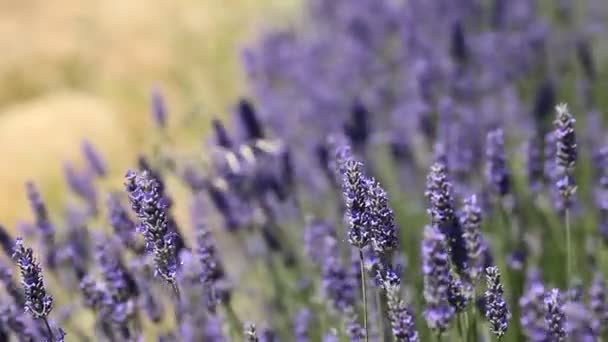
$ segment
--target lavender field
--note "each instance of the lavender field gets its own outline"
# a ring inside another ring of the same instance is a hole
[[[86,137],[77,148],[85,164],[62,162],[65,193],[49,195],[34,177],[18,193],[2,193],[7,202],[20,195],[28,200],[31,217],[0,228],[0,341],[185,341],[189,342],[478,341],[592,342],[608,340],[608,142],[605,123],[608,100],[602,96],[608,89],[608,3],[602,0],[459,0],[303,0],[299,14],[263,27],[241,49],[228,52],[240,61],[245,77],[227,113],[177,115],[162,85],[150,84],[148,122],[125,125],[126,134],[147,142],[133,159],[125,145],[103,154],[104,146]],[[196,95],[181,97],[182,108],[197,107]],[[210,78],[206,89],[223,90]],[[119,184],[111,179],[117,171],[121,176]],[[189,95],[197,88],[184,86]]]

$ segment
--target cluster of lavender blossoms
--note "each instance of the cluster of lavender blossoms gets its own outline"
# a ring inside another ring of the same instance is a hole
[[[87,138],[79,146],[85,164],[64,160],[65,193],[44,193],[45,183],[28,181],[25,190],[32,216],[13,227],[0,226],[0,248],[6,260],[0,260],[0,341],[151,341],[352,342],[483,341],[601,341],[608,338],[607,256],[608,236],[608,143],[604,121],[605,61],[608,4],[600,0],[541,2],[531,0],[453,1],[405,0],[304,0],[299,24],[270,30],[244,49],[242,56],[251,97],[236,99],[231,120],[225,115],[210,119],[204,149],[195,154],[177,137],[203,127],[173,118],[160,86],[152,87],[150,105],[154,127],[145,132],[146,146],[124,177],[124,188],[116,189],[112,181],[118,171]]]

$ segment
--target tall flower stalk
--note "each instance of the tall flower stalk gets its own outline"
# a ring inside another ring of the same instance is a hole
[[[32,249],[24,247],[22,238],[17,238],[15,245],[13,257],[16,261],[22,276],[22,285],[24,289],[25,301],[25,309],[33,318],[41,320],[44,324],[47,330],[50,341],[55,341],[54,335],[47,318],[53,307],[53,297],[47,294],[43,279],[42,270],[36,259],[34,258]]]
[[[369,181],[363,173],[363,167],[362,163],[353,159],[348,159],[343,166],[343,185],[344,195],[346,202],[347,217],[349,228],[348,235],[348,239],[351,244],[359,250],[359,259],[361,279],[361,285],[363,309],[363,319],[366,341],[368,341],[367,308],[367,300],[363,250],[370,242],[369,219]]]
[[[566,104],[561,104],[556,107],[557,117],[554,122],[557,141],[556,160],[561,175],[556,184],[564,203],[564,217],[566,233],[566,275],[567,279],[572,279],[573,272],[572,265],[573,252],[571,242],[570,211],[571,210],[573,197],[576,191],[576,185],[574,181],[573,173],[577,158],[577,145],[575,131],[575,125],[576,121],[569,111]]]

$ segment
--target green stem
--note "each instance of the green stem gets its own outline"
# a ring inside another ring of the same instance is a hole
[[[567,268],[566,272],[567,282],[570,282],[573,273],[572,270],[572,257],[571,242],[570,219],[570,213],[568,208],[566,208],[565,211],[565,215],[566,237],[566,264]]]
[[[369,334],[367,320],[367,298],[366,291],[365,276],[364,261],[362,249],[359,249],[360,266],[361,276],[361,288],[362,292],[363,310],[363,318],[365,334],[365,342],[369,342]]]
[[[55,338],[53,332],[49,323],[46,317],[43,317],[42,319],[45,325],[49,335],[49,341],[54,342],[55,340]]]
[[[377,314],[378,324],[380,336],[380,341],[385,341],[385,334],[384,313],[385,313],[383,304],[381,303],[383,302],[381,296],[382,294],[379,288],[376,292],[376,300]]]

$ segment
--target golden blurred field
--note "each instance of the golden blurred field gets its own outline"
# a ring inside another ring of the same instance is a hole
[[[239,60],[240,46],[268,23],[279,24],[296,12],[297,0],[130,0],[56,1],[26,0],[20,1],[0,0],[0,95],[0,154],[3,158],[3,166],[0,170],[0,222],[11,227],[19,218],[29,218],[23,184],[29,178],[39,183],[46,198],[57,205],[62,188],[61,169],[63,160],[80,160],[79,142],[85,137],[94,143],[109,160],[113,179],[117,183],[137,152],[146,146],[152,126],[149,117],[149,91],[155,83],[165,90],[173,134],[179,136],[178,122],[196,107],[205,117],[224,115],[238,96],[246,92]],[[204,134],[206,124],[200,124],[200,135]]]

